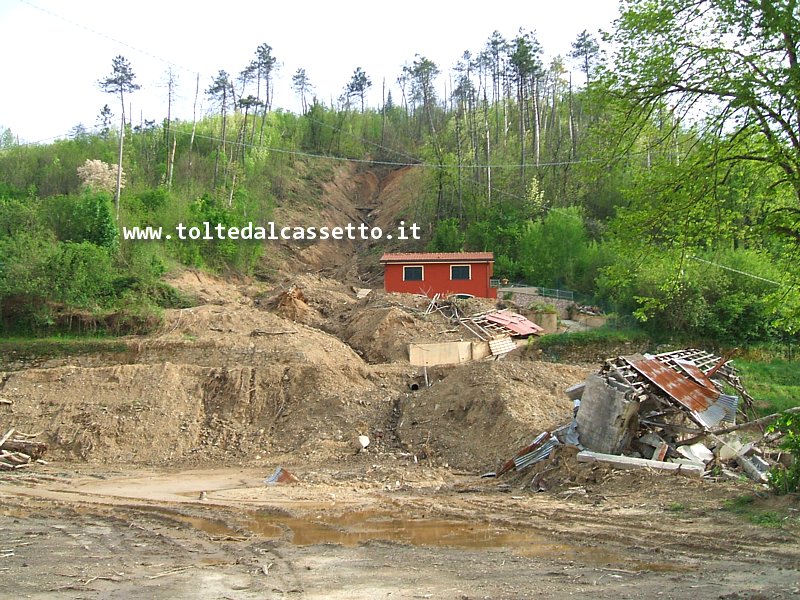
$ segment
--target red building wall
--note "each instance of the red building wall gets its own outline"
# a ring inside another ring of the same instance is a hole
[[[395,263],[386,263],[384,271],[384,287],[387,292],[394,292],[420,294],[424,294],[430,297],[437,293],[445,295],[458,293],[467,294],[478,297],[491,298],[497,298],[497,289],[490,286],[490,280],[493,274],[492,263],[447,262],[410,262],[405,264]],[[423,281],[403,281],[403,266],[423,266]],[[451,266],[470,264],[471,268],[471,280],[451,280]]]

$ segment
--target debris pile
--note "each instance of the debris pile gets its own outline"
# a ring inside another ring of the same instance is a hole
[[[486,310],[466,315],[464,310],[465,306],[458,298],[442,298],[440,294],[435,294],[431,300],[424,314],[438,312],[451,322],[462,326],[481,341],[488,341],[500,337],[527,337],[533,335],[540,335],[544,334],[544,329],[523,316],[507,309],[500,309]]]
[[[753,443],[744,443],[732,432],[758,422],[748,422],[753,412],[753,399],[747,392],[729,360],[695,348],[655,355],[632,355],[606,360],[599,371],[565,391],[575,406],[573,421],[552,431],[544,432],[498,469],[497,476],[512,470],[521,471],[547,458],[555,447],[562,444],[578,447],[577,462],[603,463],[617,469],[647,469],[674,471],[685,476],[700,477],[708,473],[738,477],[734,469],[739,469],[756,482],[765,483],[771,463]]]
[[[308,318],[311,311],[304,294],[302,290],[296,286],[292,286],[289,290],[280,293],[269,301],[267,306],[277,314],[288,319],[301,322]]]
[[[47,445],[43,443],[32,441],[39,434],[25,434],[17,431],[12,427],[0,440],[0,470],[15,470],[31,466],[37,463],[42,464],[47,464],[41,458],[47,450]]]

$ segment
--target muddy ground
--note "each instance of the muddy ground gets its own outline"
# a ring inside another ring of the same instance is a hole
[[[588,598],[780,598],[800,595],[800,503],[796,496],[773,497],[747,481],[711,481],[648,473],[617,472],[576,462],[567,450],[559,451],[530,472],[486,480],[479,475],[495,469],[540,433],[571,420],[572,404],[563,391],[597,369],[597,364],[561,364],[539,361],[524,345],[502,360],[428,369],[430,388],[406,356],[407,343],[467,339],[471,335],[437,312],[428,314],[426,298],[381,292],[375,249],[321,246],[275,249],[263,271],[275,274],[270,281],[223,281],[195,272],[174,273],[169,282],[196,301],[192,308],[167,311],[163,327],[152,335],[121,340],[124,349],[45,360],[0,356],[0,437],[12,427],[48,445],[47,463],[0,474],[0,598],[172,599],[363,598],[497,599],[581,596]],[[388,228],[407,208],[408,180],[400,174],[343,173],[322,190],[326,217],[361,218]],[[280,466],[297,476],[297,482],[273,485],[264,482]],[[366,450],[357,451],[358,435],[371,439]],[[464,311],[487,310],[486,302],[476,301]],[[362,287],[375,288],[365,299],[357,296]]]
[[[789,598],[800,593],[798,528],[773,529],[752,523],[724,508],[726,499],[734,499],[744,492],[741,485],[699,482],[668,475],[611,474],[601,485],[569,487],[537,495],[513,482],[485,480],[396,458],[360,456],[333,464],[281,463],[301,480],[295,484],[266,485],[270,469],[253,467],[188,470],[50,465],[0,483],[0,596],[7,598],[195,598],[206,599],[295,598],[508,598],[585,596],[591,598]]]

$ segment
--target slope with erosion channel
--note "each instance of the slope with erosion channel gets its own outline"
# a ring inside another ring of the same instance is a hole
[[[307,185],[299,184],[295,194],[296,200],[279,202],[274,214],[274,222],[286,226],[313,227],[317,228],[352,225],[358,227],[363,224],[370,228],[379,227],[384,234],[395,232],[398,224],[410,214],[412,205],[419,193],[419,173],[407,167],[393,170],[378,166],[366,168],[351,162],[335,167],[329,178]],[[380,272],[378,260],[382,251],[399,245],[395,234],[393,243],[384,239],[304,241],[300,240],[283,241],[276,246],[270,246],[265,257],[262,271],[270,275],[270,279],[293,276],[304,272],[319,273],[346,283],[380,285]],[[303,169],[298,161],[299,174],[303,179]],[[400,242],[410,248],[413,241]]]

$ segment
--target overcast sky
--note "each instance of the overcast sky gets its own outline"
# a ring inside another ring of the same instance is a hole
[[[24,142],[46,142],[66,135],[78,122],[92,130],[105,103],[119,116],[118,99],[100,91],[96,82],[111,73],[111,60],[118,54],[128,59],[142,89],[131,95],[134,124],[142,118],[160,121],[166,117],[166,73],[171,63],[178,78],[176,117],[191,121],[197,72],[200,76],[199,116],[209,109],[204,91],[220,68],[235,76],[250,62],[259,44],[269,43],[278,62],[273,107],[297,111],[300,105],[290,85],[297,68],[304,68],[320,100],[329,105],[332,97],[337,98],[357,67],[361,67],[374,83],[367,103],[379,107],[383,79],[399,103],[400,95],[395,81],[405,63],[411,63],[417,53],[431,59],[446,74],[467,50],[477,54],[495,29],[511,40],[520,28],[535,31],[548,61],[555,55],[566,56],[580,31],[609,30],[617,14],[618,0],[559,0],[497,1],[476,3],[424,0],[385,3],[345,0],[339,2],[226,0],[218,3],[187,2],[180,0],[140,0],[126,3],[91,0],[0,0],[0,70],[3,76],[0,97],[0,126],[8,128]],[[578,74],[579,70],[572,60],[567,64]]]

